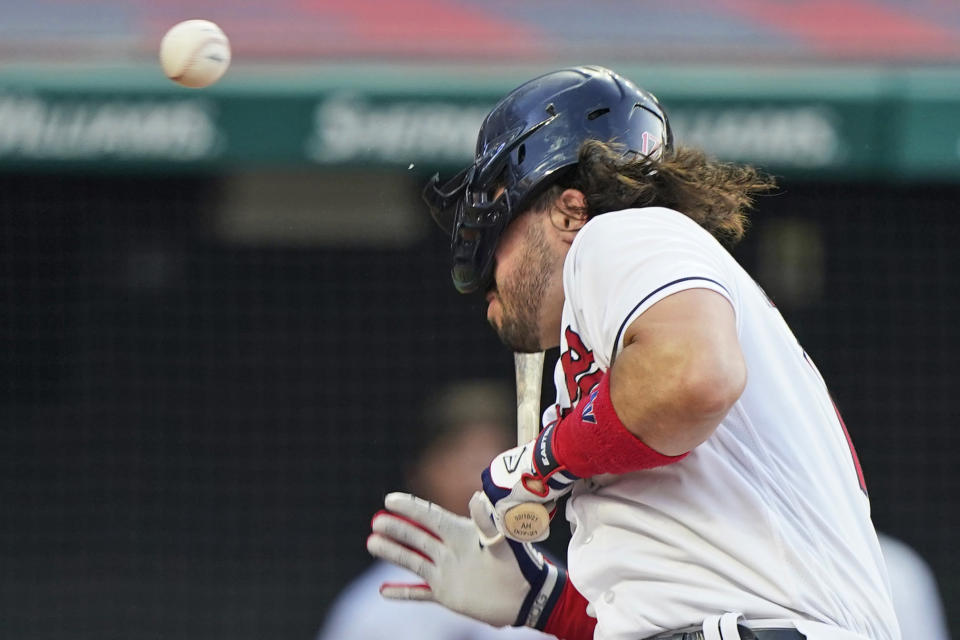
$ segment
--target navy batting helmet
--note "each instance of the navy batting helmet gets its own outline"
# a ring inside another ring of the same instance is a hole
[[[424,188],[423,196],[435,220],[452,238],[452,275],[455,287],[464,294],[485,288],[491,276],[494,252],[503,231],[512,219],[530,205],[532,200],[578,162],[579,149],[584,141],[593,140],[618,143],[629,153],[655,156],[672,146],[672,135],[666,115],[655,96],[608,69],[594,66],[583,66],[552,72],[528,81],[503,98],[486,117],[479,131],[474,162],[442,186],[437,175]]]

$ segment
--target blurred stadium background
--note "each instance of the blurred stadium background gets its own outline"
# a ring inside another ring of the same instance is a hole
[[[738,257],[775,299],[829,382],[861,454],[878,527],[908,542],[926,558],[937,575],[953,629],[960,628],[957,391],[960,376],[957,284],[960,175],[960,5],[950,0],[680,0],[672,2],[501,0],[277,0],[266,4],[218,0],[5,0],[0,31],[0,638],[310,638],[337,590],[368,561],[363,546],[369,519],[386,491],[396,488],[422,400],[445,381],[474,377],[512,379],[512,361],[485,326],[480,301],[462,299],[448,286],[445,239],[429,223],[417,197],[425,178],[467,162],[478,122],[498,97],[526,78],[567,64],[594,63],[611,66],[661,96],[680,140],[732,160],[756,162],[782,178],[782,194],[762,199]],[[183,90],[164,79],[155,60],[159,37],[173,23],[196,16],[217,21],[231,38],[235,63],[221,84],[204,91]]]

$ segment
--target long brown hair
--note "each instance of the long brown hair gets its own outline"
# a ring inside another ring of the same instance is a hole
[[[563,187],[576,188],[586,195],[588,216],[630,208],[660,206],[677,210],[694,220],[725,245],[732,246],[743,237],[747,222],[746,213],[753,205],[753,198],[758,194],[772,190],[776,185],[774,179],[751,166],[726,163],[710,159],[702,150],[685,147],[676,147],[658,158],[643,156],[624,156],[623,150],[613,143],[587,141],[580,147],[578,164],[573,172],[545,194],[540,200],[555,198]]]

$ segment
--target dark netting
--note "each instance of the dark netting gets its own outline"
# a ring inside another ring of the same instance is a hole
[[[312,636],[335,592],[368,561],[363,546],[369,519],[386,491],[397,488],[422,399],[447,380],[480,376],[512,380],[512,360],[484,325],[480,301],[457,296],[449,282],[445,239],[437,232],[404,249],[242,248],[223,244],[210,231],[210,213],[218,194],[216,178],[154,178],[37,175],[0,177],[0,631],[10,638],[306,638]],[[750,237],[738,253],[777,302],[827,379],[860,451],[879,527],[908,541],[926,557],[938,575],[948,607],[960,597],[960,553],[953,544],[960,517],[951,507],[960,482],[951,388],[958,382],[957,223],[951,218],[960,188],[797,185],[762,201]],[[767,263],[770,243],[799,244],[800,263],[824,271],[820,282],[783,283]],[[947,608],[956,627],[960,610]]]

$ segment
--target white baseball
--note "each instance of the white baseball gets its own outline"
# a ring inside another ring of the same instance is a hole
[[[206,20],[195,19],[181,22],[175,25],[165,34],[160,44],[160,61],[164,72],[168,78],[186,87],[195,88],[207,87],[221,78],[229,66],[231,58],[229,40],[217,24]]]

